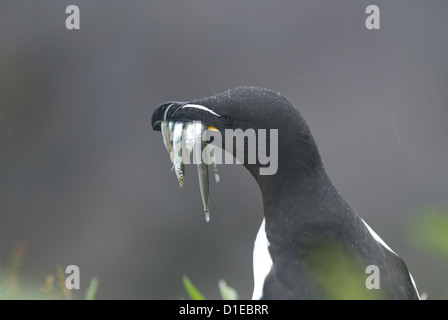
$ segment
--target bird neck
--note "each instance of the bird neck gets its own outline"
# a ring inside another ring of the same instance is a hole
[[[330,230],[337,232],[345,228],[343,224],[346,219],[343,214],[346,210],[339,212],[330,206],[328,199],[340,204],[340,208],[347,208],[348,205],[345,200],[337,191],[329,179],[322,166],[306,173],[286,171],[276,176],[259,178],[259,185],[262,195],[267,238],[273,247],[281,247],[288,246],[292,249],[306,246],[320,238]],[[279,173],[283,172],[279,167]]]
[[[335,189],[327,175],[315,143],[312,139],[306,142],[300,141],[295,141],[286,145],[279,143],[278,166],[277,172],[272,175],[260,175],[258,165],[245,165],[257,181],[262,194],[267,236],[269,241],[278,241],[284,243],[296,242],[297,233],[314,230],[308,226],[318,223],[331,221],[330,216],[334,210],[326,207],[329,197],[343,206],[347,206],[344,199]]]
[[[261,164],[244,164],[255,179],[257,181],[265,203],[265,209],[272,207],[276,207],[280,203],[303,196],[309,192],[308,196],[313,193],[320,187],[329,183],[329,181],[316,144],[305,123],[301,126],[295,127],[293,131],[286,131],[279,130],[279,135],[277,143],[277,162],[277,171],[273,174],[268,174],[262,175]],[[269,146],[273,141],[268,141]]]
[[[266,218],[279,212],[288,213],[295,216],[301,214],[305,207],[319,204],[319,198],[323,197],[325,192],[328,192],[334,189],[329,179],[321,162],[310,167],[306,166],[299,168],[298,162],[293,165],[283,165],[279,164],[279,168],[277,174],[270,176],[259,176],[258,181],[259,187],[262,194],[264,209],[264,213]]]

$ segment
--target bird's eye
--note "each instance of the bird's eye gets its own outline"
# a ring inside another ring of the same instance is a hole
[[[231,117],[226,115],[222,115],[220,118],[222,122],[226,123],[226,124],[230,122],[231,121]]]

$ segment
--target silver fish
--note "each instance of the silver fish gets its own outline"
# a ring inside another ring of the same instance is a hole
[[[209,186],[208,165],[203,161],[202,156],[202,149],[206,146],[206,142],[202,140],[202,133],[208,128],[200,122],[194,123],[195,133],[195,150],[198,172],[198,176],[200,191],[204,209],[205,217],[207,223],[210,219],[209,208],[208,209],[209,193]]]
[[[172,121],[162,121],[161,126],[161,131],[164,144],[166,149],[170,155],[170,159],[172,163],[174,163],[173,156],[174,158],[173,147],[173,138],[174,124],[176,124]]]
[[[184,126],[184,122],[176,122],[174,126],[173,137],[173,147],[172,151],[173,153],[173,157],[174,169],[178,180],[181,187],[183,186],[184,180],[184,176],[185,168],[182,157],[182,135]]]
[[[166,149],[170,155],[171,162],[173,162],[173,151],[172,153],[173,148],[172,137],[172,130],[169,128],[174,126],[174,122],[162,121],[161,126],[161,131],[164,144]]]
[[[162,121],[161,126],[161,130],[163,141],[167,151],[170,153],[172,149],[172,145],[171,134],[169,128],[168,121]]]
[[[174,121],[169,121],[168,124],[169,135],[169,139],[171,147],[170,156],[171,162],[174,163],[173,143],[173,135],[174,131],[175,123]]]
[[[209,156],[211,160],[211,164],[213,173],[214,173],[215,181],[217,184],[220,180],[220,176],[218,172],[215,155],[214,152],[214,147],[211,152],[210,151]]]
[[[192,152],[194,148],[195,142],[195,127],[193,123],[188,121],[185,125],[184,130],[184,135],[183,139],[186,152],[186,153],[185,157],[189,159]]]

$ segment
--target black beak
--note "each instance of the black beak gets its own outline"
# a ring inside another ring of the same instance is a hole
[[[153,112],[152,117],[151,123],[153,128],[153,130],[160,131],[161,131],[161,122],[163,121],[172,119],[172,115],[185,103],[182,102],[166,102],[161,105]]]
[[[161,131],[161,121],[181,121],[185,122],[190,121],[200,121],[205,124],[209,126],[216,127],[218,120],[220,116],[212,111],[208,110],[207,112],[200,109],[208,109],[201,105],[197,105],[184,102],[166,102],[161,105],[153,112],[152,117],[152,124],[153,130]]]

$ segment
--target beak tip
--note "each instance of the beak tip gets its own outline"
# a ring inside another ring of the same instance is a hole
[[[181,106],[183,105],[183,102],[170,101],[162,104],[157,107],[154,111],[151,118],[151,125],[154,131],[161,131],[161,122],[165,120],[170,119],[171,115]]]

